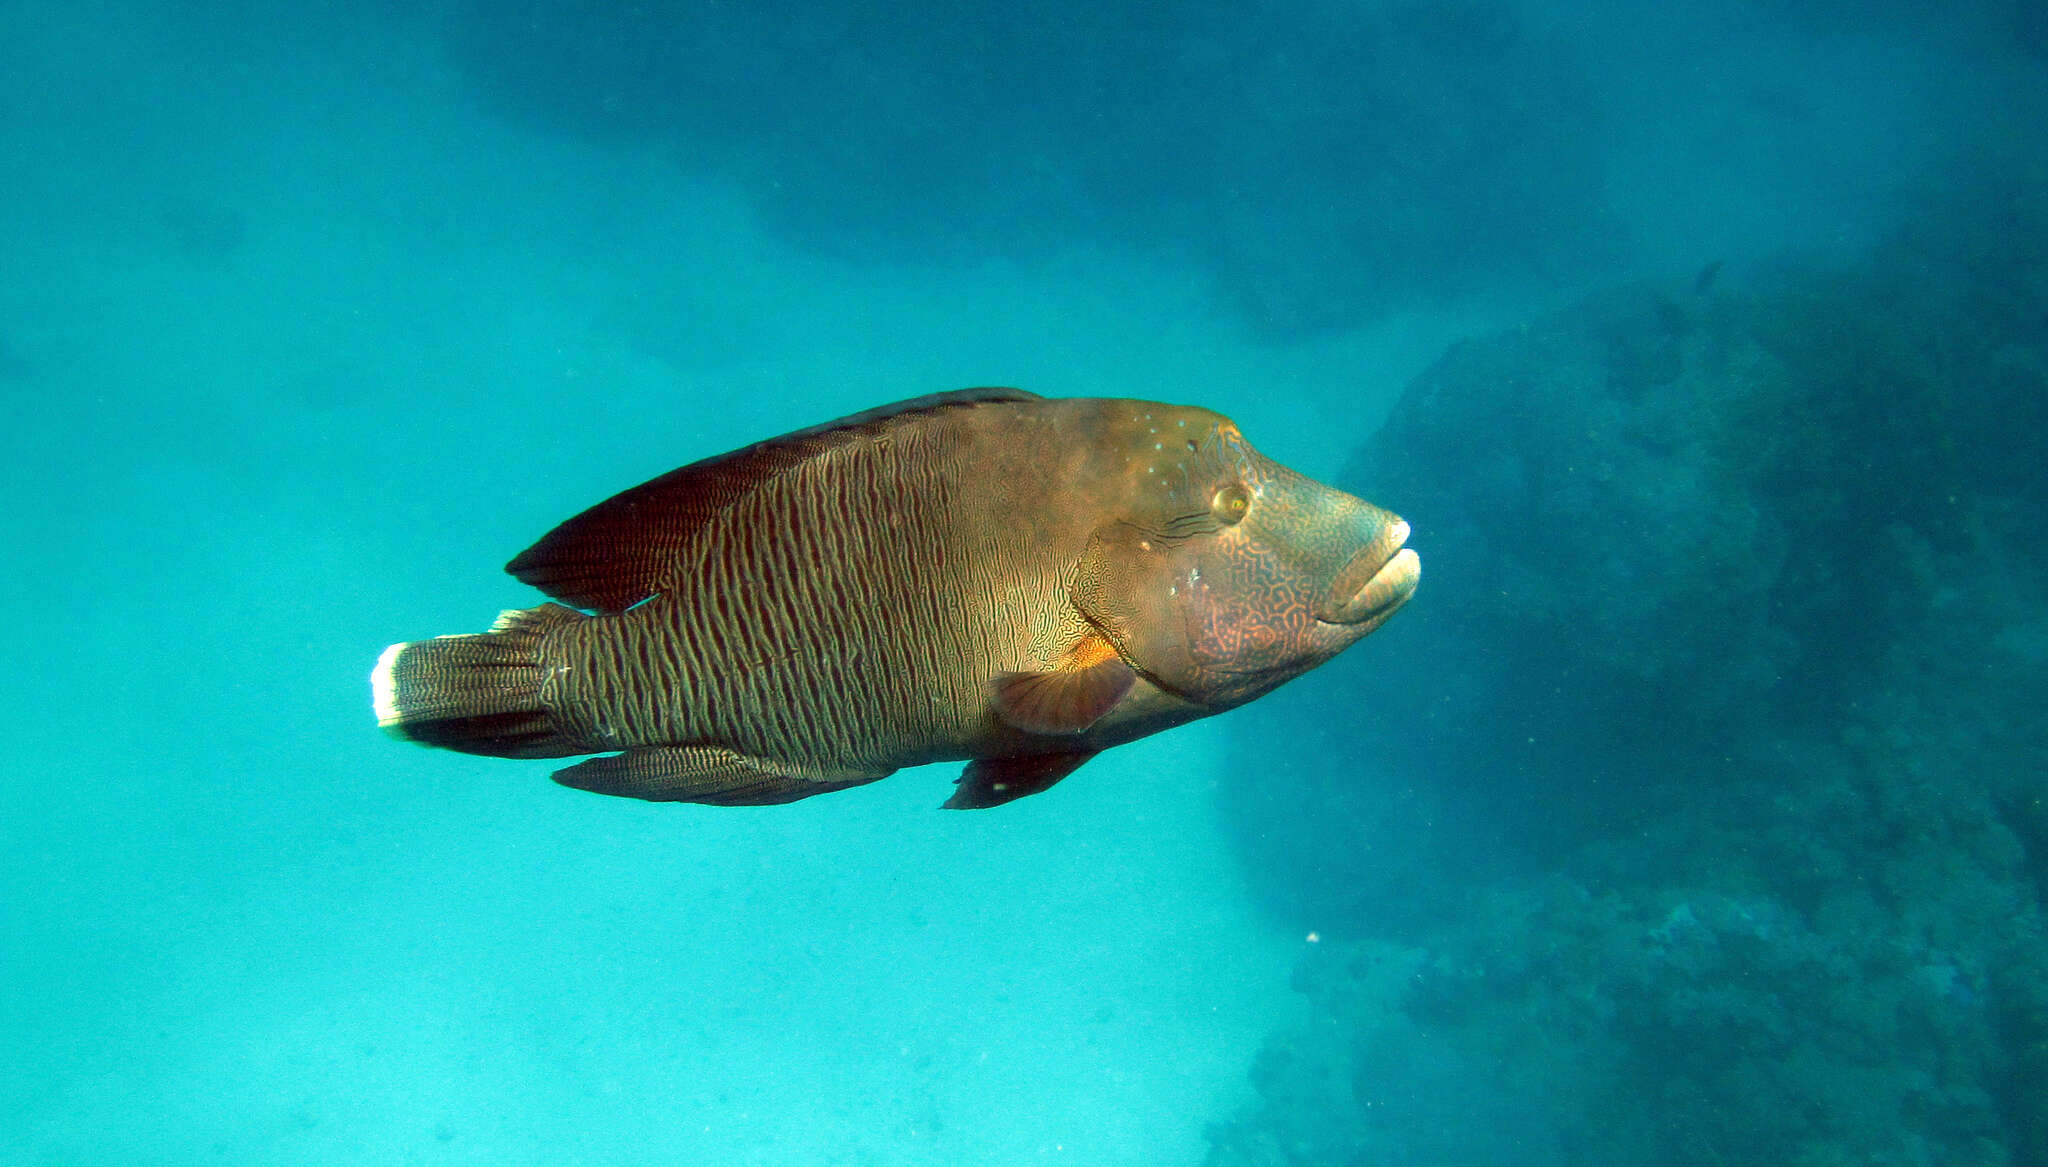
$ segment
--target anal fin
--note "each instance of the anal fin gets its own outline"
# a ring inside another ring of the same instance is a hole
[[[558,783],[596,793],[655,801],[689,802],[727,806],[783,804],[818,794],[878,780],[894,771],[803,774],[801,768],[747,755],[719,745],[638,747],[616,755],[594,758],[553,773]]]
[[[975,759],[963,771],[954,794],[943,806],[947,809],[984,809],[1044,791],[1077,769],[1099,751],[1078,752]]]

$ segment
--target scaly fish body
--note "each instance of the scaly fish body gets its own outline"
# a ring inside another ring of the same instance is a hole
[[[622,751],[557,773],[570,786],[646,798],[727,803],[779,802],[877,779],[906,764],[974,758],[950,806],[988,806],[1043,789],[1104,748],[1238,704],[1311,667],[1374,628],[1412,593],[1418,568],[1398,518],[1274,464],[1251,449],[1227,420],[1205,410],[1112,399],[1044,399],[1013,390],[972,390],[882,408],[680,469],[584,512],[517,557],[507,570],[565,602],[507,614],[491,633],[392,646],[373,677],[380,722],[401,737],[476,753],[533,758]]]

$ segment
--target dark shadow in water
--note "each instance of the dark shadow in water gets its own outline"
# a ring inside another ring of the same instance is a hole
[[[582,137],[667,143],[693,170],[737,179],[770,230],[818,252],[857,259],[922,262],[1041,257],[1078,244],[1196,262],[1228,305],[1258,334],[1285,339],[1346,327],[1396,306],[1513,277],[1581,268],[1611,256],[1595,103],[1573,56],[1494,0],[1304,5],[847,5],[814,0],[778,5],[596,6],[549,0],[511,5],[478,1],[459,7],[447,34],[456,57],[498,106]]]

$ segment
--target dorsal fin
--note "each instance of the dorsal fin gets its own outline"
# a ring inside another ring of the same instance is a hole
[[[938,393],[875,408],[793,432],[685,466],[623,492],[562,523],[506,565],[507,572],[569,605],[605,612],[619,612],[664,589],[683,541],[710,519],[773,478],[810,459],[908,415],[968,405],[1039,400],[1039,395],[1018,389],[990,387]]]

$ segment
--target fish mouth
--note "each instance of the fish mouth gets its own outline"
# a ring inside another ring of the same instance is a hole
[[[1411,529],[1407,522],[1396,518],[1382,525],[1378,533],[1339,570],[1322,609],[1314,614],[1321,623],[1340,625],[1368,625],[1367,631],[1386,619],[1412,596],[1419,582],[1420,570],[1419,555],[1404,546]]]

